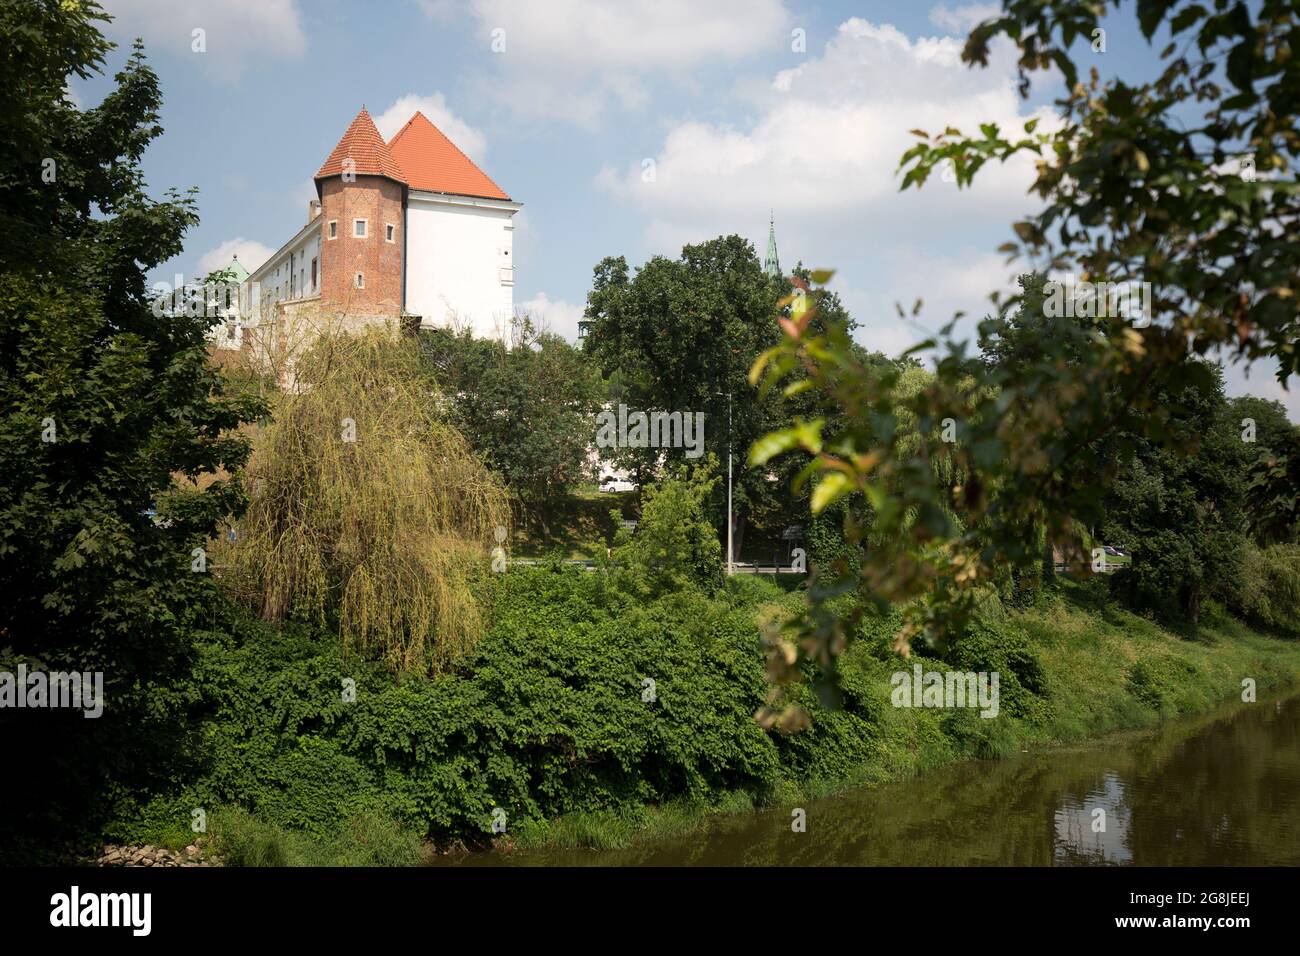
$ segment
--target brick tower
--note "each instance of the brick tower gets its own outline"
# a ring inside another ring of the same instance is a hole
[[[364,321],[399,318],[403,310],[403,261],[406,199],[408,181],[364,106],[314,177],[320,199],[320,292],[322,309]]]

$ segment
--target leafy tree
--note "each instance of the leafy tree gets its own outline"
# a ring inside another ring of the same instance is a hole
[[[1106,498],[1106,516],[1101,526],[1101,540],[1131,552],[1132,563],[1115,574],[1115,585],[1136,604],[1197,624],[1204,598],[1221,591],[1239,576],[1246,533],[1244,506],[1244,475],[1245,447],[1223,394],[1222,375],[1216,368],[1207,386],[1183,394],[1163,396],[1163,400],[1178,407],[1179,447],[1167,447],[1136,436],[1137,449],[1128,472],[1114,481]]]
[[[471,585],[487,570],[494,534],[508,524],[507,494],[429,398],[430,381],[416,345],[385,330],[322,336],[299,356],[293,369],[298,388],[279,397],[274,420],[257,437],[248,471],[253,493],[235,542],[222,541],[221,556],[228,561],[227,585],[266,620],[298,617],[322,625],[335,622],[344,648],[378,658],[395,671],[444,669],[471,647],[487,626]]]
[[[501,474],[528,514],[537,518],[546,537],[553,512],[565,494],[586,476],[588,450],[594,435],[594,414],[602,392],[601,377],[585,357],[557,335],[537,332],[526,317],[515,321],[510,342],[473,339],[472,334],[438,330],[421,333],[422,348],[449,400],[450,418],[489,465]]]
[[[813,594],[811,610],[786,635],[800,653],[771,655],[770,676],[779,686],[799,679],[798,658],[806,654],[828,670],[856,627],[855,615],[835,615],[823,598],[856,587],[857,605],[893,602],[905,606],[896,644],[906,653],[914,639],[942,644],[969,621],[978,592],[1011,566],[1040,561],[1039,540],[1078,550],[1080,529],[1100,523],[1109,475],[1090,466],[1120,429],[1164,447],[1177,440],[1180,412],[1174,403],[1204,393],[1214,374],[1198,357],[1221,350],[1249,361],[1267,355],[1277,359],[1283,384],[1299,363],[1296,304],[1300,293],[1300,246],[1292,241],[1300,211],[1292,166],[1299,151],[1300,65],[1294,56],[1297,22],[1290,2],[1138,3],[1139,26],[1149,41],[1161,29],[1174,39],[1159,55],[1164,69],[1150,82],[1080,80],[1070,45],[1090,40],[1107,5],[1091,0],[1005,0],[1004,13],[975,27],[962,54],[966,63],[986,65],[990,42],[1003,34],[1020,51],[1021,93],[1028,96],[1031,71],[1052,67],[1066,80],[1057,123],[1042,133],[1031,119],[1020,138],[1007,139],[995,124],[984,124],[975,138],[952,129],[928,135],[902,156],[902,189],[921,185],[939,165],[951,163],[959,186],[968,185],[985,163],[1028,151],[1039,158],[1034,189],[1043,211],[1014,225],[1018,240],[1003,249],[1023,253],[1045,270],[1077,270],[1082,282],[1150,283],[1152,301],[1141,322],[1111,308],[1079,339],[1044,336],[1018,361],[974,370],[952,324],[916,350],[938,348],[934,383],[902,403],[915,414],[923,442],[909,449],[897,426],[898,374],[864,367],[853,356],[844,330],[817,331],[807,315],[785,324],[782,344],[757,359],[750,376],[768,387],[796,375],[789,388],[815,392],[821,411],[842,410],[852,427],[827,442],[824,415],[757,445],[751,458],[758,466],[794,447],[808,455],[814,513],[853,492],[865,495],[886,546],[868,550],[859,575]],[[1265,507],[1284,507],[1295,471],[1279,461],[1263,498]],[[948,489],[931,462],[948,457],[963,483]],[[936,440],[933,433],[947,420],[955,425],[955,442]],[[1259,176],[1242,175],[1235,161],[1248,153]],[[799,717],[777,699],[783,724],[796,726]]]
[[[718,482],[716,457],[710,456],[706,464],[692,468],[685,465],[676,466],[663,481],[645,486],[642,493],[641,516],[634,533],[621,529],[614,542],[612,558],[622,590],[642,598],[650,599],[691,588],[711,590],[721,583],[722,550],[716,532],[707,519],[705,508],[708,497]]]
[[[1255,441],[1244,445],[1248,450],[1242,466],[1246,473],[1246,503],[1252,533],[1260,543],[1300,543],[1300,450],[1300,426],[1290,422],[1281,403],[1250,396],[1241,396],[1230,400],[1228,414],[1231,426],[1240,429],[1244,444],[1249,429],[1253,427]]]
[[[226,514],[238,512],[244,499],[236,474],[249,451],[236,429],[264,412],[257,399],[228,397],[207,359],[204,337],[209,318],[155,315],[145,286],[145,271],[180,252],[182,233],[196,221],[192,196],[149,199],[139,166],[143,150],[158,134],[159,88],[138,44],[100,106],[80,111],[63,96],[66,79],[101,72],[111,46],[96,29],[104,17],[94,4],[20,0],[0,7],[0,233],[0,517],[0,586],[7,594],[0,616],[0,671],[13,671],[18,663],[47,672],[102,672],[104,715],[94,720],[66,710],[0,708],[0,738],[22,742],[21,785],[2,787],[0,828],[23,827],[23,834],[0,834],[1,852],[17,853],[90,834],[123,788],[144,788],[165,774],[185,735],[177,686],[191,664],[190,629],[214,595],[201,548]]]
[[[631,276],[624,257],[606,258],[595,269],[585,317],[592,323],[584,345],[607,376],[619,371],[623,390],[617,398],[632,410],[702,412],[705,416],[704,450],[725,462],[729,442],[738,463],[746,446],[772,425],[771,408],[755,401],[745,375],[751,357],[777,340],[770,320],[780,292],[780,284],[766,276],[750,242],[734,235],[684,247],[678,260],[655,256]],[[736,514],[748,513],[752,501],[770,493],[762,475],[741,476],[739,467],[733,497]],[[657,473],[660,449],[629,449],[622,457],[645,482]],[[726,487],[719,488],[711,509],[721,525]],[[662,449],[668,464],[685,462],[685,448]],[[737,522],[738,537],[743,530],[743,519]]]
[[[1077,44],[1090,44],[1108,3],[1082,0],[1043,4],[1035,0],[1005,0],[1003,13],[974,27],[961,56],[967,64],[987,66],[990,43],[1004,35],[1018,48],[1022,95],[1029,95],[1032,71],[1055,69],[1065,84],[1057,125],[1048,133],[1029,120],[1020,139],[1006,139],[996,124],[982,124],[978,138],[949,129],[921,141],[903,156],[904,188],[922,184],[939,164],[951,163],[959,185],[966,186],[986,163],[1028,151],[1040,159],[1032,191],[1045,201],[1041,213],[1014,225],[1017,241],[1004,246],[1062,269],[1078,268],[1087,281],[1148,282],[1154,291],[1154,313],[1165,321],[1164,335],[1143,331],[1149,362],[1166,364],[1185,351],[1185,336],[1197,355],[1224,348],[1248,359],[1268,355],[1278,360],[1281,383],[1300,368],[1296,304],[1300,283],[1300,248],[1291,239],[1300,220],[1300,195],[1292,168],[1300,148],[1296,119],[1300,104],[1300,66],[1291,54],[1300,39],[1300,23],[1290,0],[1265,0],[1255,5],[1226,0],[1206,4],[1174,0],[1146,0],[1137,4],[1137,23],[1147,42],[1169,41],[1158,56],[1162,69],[1150,82],[1132,83],[1116,77],[1103,82],[1095,69],[1085,83],[1071,54]]]
[[[1260,626],[1300,634],[1300,543],[1274,543],[1264,547],[1248,544],[1243,552],[1239,576],[1228,582],[1220,595],[1232,610]]]
[[[1281,447],[1258,459],[1251,468],[1247,496],[1252,526],[1260,541],[1300,543],[1300,494],[1296,493],[1300,485],[1300,427],[1278,440]]]

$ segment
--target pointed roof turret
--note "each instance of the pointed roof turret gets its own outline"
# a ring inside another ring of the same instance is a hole
[[[407,183],[406,175],[380,134],[364,105],[314,177],[317,180],[343,174],[345,170],[344,162],[351,158],[353,165],[350,170],[357,175],[374,175],[383,176],[403,184]]]
[[[768,276],[780,279],[781,275],[774,229],[774,216],[770,215],[768,243],[763,269]]]
[[[417,190],[475,197],[509,200],[509,196],[421,112],[417,112],[388,143],[394,159],[409,176],[408,185]]]

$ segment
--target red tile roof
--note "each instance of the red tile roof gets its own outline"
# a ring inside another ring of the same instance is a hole
[[[315,176],[316,180],[344,173],[344,160],[351,158],[355,164],[354,171],[358,175],[381,175],[404,184],[408,182],[406,175],[380,134],[364,106]]]
[[[392,156],[409,177],[407,181],[411,189],[477,197],[508,200],[509,196],[430,121],[421,112],[417,112],[388,143]]]

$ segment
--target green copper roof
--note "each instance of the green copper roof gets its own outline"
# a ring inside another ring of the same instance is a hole
[[[243,280],[247,279],[250,274],[248,270],[242,265],[236,257],[232,257],[232,262],[228,267],[232,272],[236,281],[242,282]]]
[[[213,272],[229,270],[233,277],[233,281],[237,283],[241,283],[249,277],[250,273],[236,257],[232,257],[231,262],[226,266]],[[209,280],[205,278],[205,282]]]
[[[770,218],[769,227],[769,234],[766,254],[763,267],[766,274],[777,279],[781,276],[774,229],[774,219]]]

